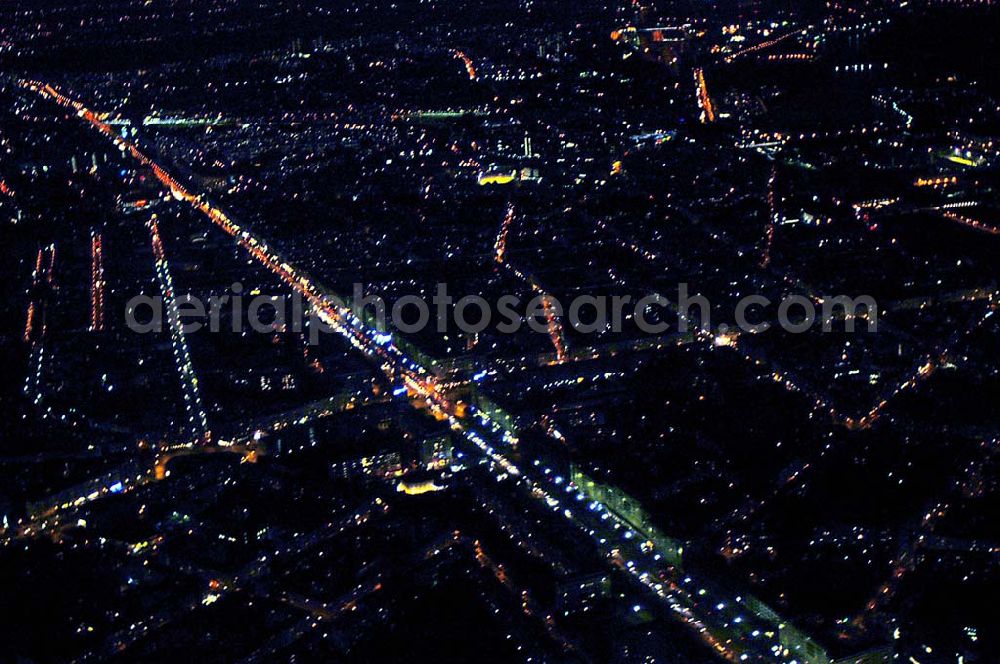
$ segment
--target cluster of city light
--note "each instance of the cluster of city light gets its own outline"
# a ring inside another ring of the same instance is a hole
[[[881,63],[881,65],[873,63],[856,63],[858,64],[846,65],[837,65],[833,68],[835,73],[861,73],[873,71],[877,69],[888,70],[888,63]]]
[[[465,67],[470,80],[476,80],[477,75],[473,61],[462,51],[457,49],[453,51],[454,57],[462,61]]]
[[[880,95],[873,96],[873,101],[877,104],[888,108],[903,120],[907,129],[910,129],[914,121],[914,117],[906,111],[895,101]]]
[[[885,18],[886,19],[872,20],[863,22],[837,25],[831,21],[823,28],[827,32],[856,33],[865,32],[874,33],[879,29],[885,28],[891,23],[891,19]]]
[[[942,211],[941,214],[944,218],[972,229],[994,235],[1000,235],[1000,228],[983,222],[979,220],[965,215],[961,215],[950,211]]]
[[[896,197],[886,197],[888,198],[869,199],[855,203],[852,206],[856,214],[858,214],[868,210],[878,210],[894,206],[900,202],[900,198]]]
[[[165,255],[155,213],[146,224],[150,233],[155,263],[155,271],[165,306],[175,361],[181,381],[182,392],[192,438],[189,442],[208,442],[210,438],[206,413],[202,401],[197,377],[194,371],[187,342],[182,327],[182,323],[168,262]]]
[[[505,259],[508,233],[515,216],[514,206],[510,205],[503,221],[496,241],[494,258],[497,263],[502,265],[523,281],[529,285],[532,290],[541,297],[543,312],[546,318],[547,331],[556,353],[556,363],[566,362],[567,352],[563,329],[553,303],[553,297],[538,282],[534,277],[526,275]]]
[[[33,329],[34,329],[36,312],[36,305],[33,299],[29,301],[29,302],[26,314],[26,321],[24,331],[22,337],[24,342],[28,343],[31,341]]]
[[[914,187],[930,187],[937,188],[957,184],[958,180],[957,176],[940,176],[942,177],[926,178],[917,178],[914,182]]]
[[[711,123],[715,122],[716,118],[715,106],[708,92],[705,76],[702,68],[696,68],[694,71],[694,76],[696,87],[696,97],[698,106],[702,111],[700,118],[703,123]]]
[[[104,290],[105,286],[104,273],[102,239],[102,234],[95,229],[91,234],[91,302],[90,331],[102,331],[104,324]]]
[[[816,132],[806,132],[794,133],[777,131],[767,132],[755,129],[751,130],[740,129],[744,139],[769,145],[787,144],[792,141],[822,140],[843,138],[857,136],[873,135],[885,130],[886,126],[881,123],[876,123],[870,126],[855,126],[851,128]],[[754,143],[743,147],[760,147],[760,144]]]
[[[42,281],[44,270],[46,274],[46,279],[51,283],[53,279],[54,264],[56,256],[55,251],[55,243],[38,248],[35,265],[32,274],[32,284],[28,294],[29,300],[23,337],[24,343],[29,343],[45,334],[45,322],[43,318],[40,330],[36,329],[37,320],[41,306],[35,299],[39,287]],[[46,256],[48,256],[48,266],[47,271],[44,267]]]
[[[29,512],[28,521],[19,520],[20,528],[3,534],[8,538],[19,535],[29,537],[36,533],[41,532],[53,526],[58,526],[58,521],[49,523],[62,512],[69,512],[109,494],[122,494],[144,485],[153,480],[148,473],[130,474],[134,471],[130,464],[125,464],[126,471],[116,470],[106,474],[98,479],[92,480],[52,497],[49,504],[36,504]],[[48,410],[44,416],[52,415]]]
[[[812,61],[815,59],[815,55],[811,53],[785,53],[781,54],[769,54],[766,60],[770,62],[793,61]]]
[[[730,63],[741,57],[770,48],[785,41],[790,38],[805,33],[808,28],[801,28],[780,36],[757,44],[733,53],[725,57],[725,62]]]
[[[46,317],[46,305],[43,297],[38,299],[43,283],[47,283],[50,288],[56,288],[55,277],[56,243],[39,248],[32,274],[31,285],[27,295],[29,300],[23,336],[23,341],[30,346],[28,366],[23,392],[35,406],[41,406],[43,397],[43,377],[46,361],[50,356],[45,344],[48,329]],[[73,426],[78,426],[84,419],[75,407],[70,407],[65,411],[55,411],[50,404],[39,413],[43,419],[53,418]]]
[[[541,293],[544,314],[546,318],[548,334],[556,352],[558,363],[565,362],[567,352],[561,322],[553,305],[553,299],[548,293],[541,291],[540,287],[533,283],[533,286],[537,292]]]
[[[29,359],[29,367],[26,374],[25,383],[23,390],[24,395],[32,400],[32,402],[37,406],[41,404],[42,397],[41,388],[42,375],[44,370],[45,356],[45,346],[41,343],[34,343],[31,349]]]
[[[769,209],[769,218],[766,233],[764,250],[759,264],[761,268],[766,268],[770,265],[771,259],[771,249],[774,237],[775,229],[778,219],[776,193],[775,189],[777,180],[777,165],[773,165],[771,173],[768,182],[767,200]]]
[[[507,213],[501,225],[495,244],[495,261],[500,264],[503,264],[506,251],[507,238],[515,213],[513,204],[508,207]]]

